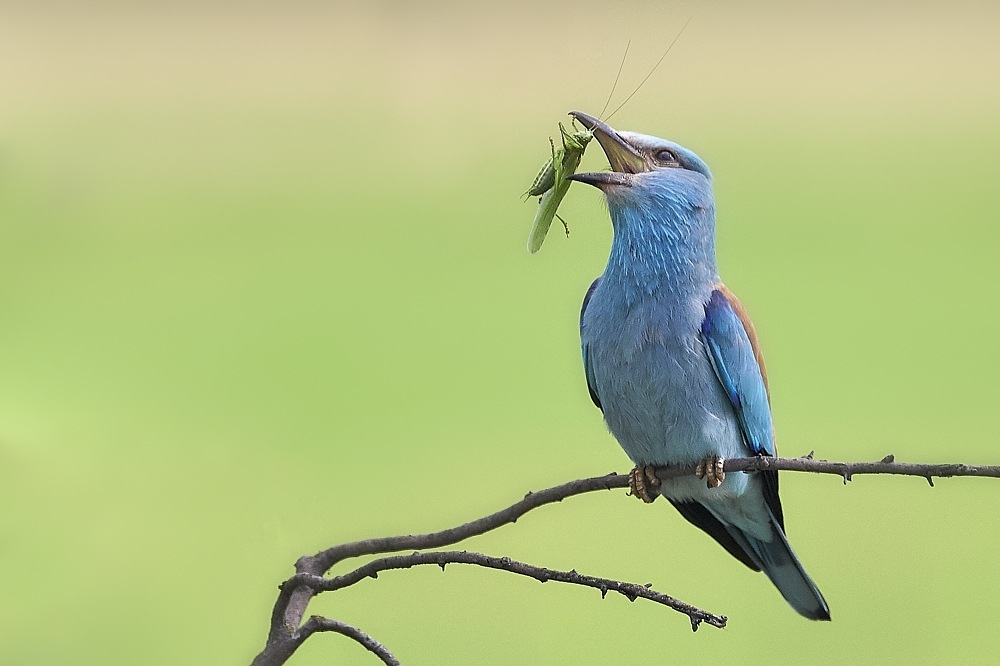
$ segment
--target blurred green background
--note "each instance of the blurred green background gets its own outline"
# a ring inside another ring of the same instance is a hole
[[[611,229],[598,192],[574,187],[564,208],[573,236],[552,233],[536,257],[523,250],[535,204],[520,201],[567,110],[601,111],[628,39],[633,42],[617,99],[640,81],[689,15],[695,18],[663,65],[611,124],[680,141],[706,159],[716,175],[720,270],[754,315],[769,365],[779,449],[831,459],[998,463],[1000,186],[1000,10],[985,3],[813,3],[408,5],[82,3],[0,4],[0,664],[247,664],[263,644],[276,588],[298,556],[349,539],[441,529],[505,506],[529,490],[631,466],[586,396],[575,325],[583,293],[606,259]],[[983,663],[995,658],[1000,607],[1000,486],[990,480],[856,479],[785,474],[781,480],[790,538],[832,607],[832,624],[812,624],[796,616],[762,575],[751,573],[665,505],[644,506],[619,492],[574,498],[465,545],[473,550],[645,583],[730,618],[729,629],[692,632],[685,618],[649,603],[456,566],[389,573],[315,602],[311,609],[356,624],[386,643],[405,664],[603,663],[619,659],[785,664]],[[347,638],[312,638],[290,664],[373,664],[375,660]],[[588,166],[607,167],[599,150],[590,150]]]

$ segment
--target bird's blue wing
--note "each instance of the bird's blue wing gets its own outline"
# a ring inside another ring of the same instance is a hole
[[[766,370],[753,325],[746,311],[735,296],[721,283],[713,292],[705,308],[705,317],[701,329],[701,336],[710,362],[733,408],[746,444],[757,455],[776,456],[776,451],[770,409]],[[763,482],[764,498],[779,526],[784,529],[783,513],[778,493],[778,475],[776,471],[764,471],[758,473]]]
[[[740,302],[724,286],[719,285],[706,304],[701,336],[710,363],[733,409],[748,448],[760,456],[776,456],[765,370],[753,326]],[[740,514],[712,508],[704,502],[672,502],[685,518],[711,535],[732,554],[752,568],[764,571],[791,605],[803,616],[817,620],[830,620],[829,608],[818,589],[806,573],[787,541],[778,489],[778,474],[775,470],[758,472],[761,496],[775,525],[773,538],[763,539],[741,527]]]
[[[598,408],[603,410],[601,402],[596,390],[596,382],[593,374],[593,370],[589,355],[589,349],[587,343],[582,344],[583,361],[589,393],[594,403]],[[584,315],[592,297],[601,280],[599,276],[591,285],[586,294],[582,305],[580,317],[580,323],[581,339],[585,339],[583,335],[584,329]]]
[[[706,348],[709,360],[735,412],[746,444],[754,454],[776,455],[766,380],[751,324],[745,325],[744,319],[748,319],[738,301],[724,287],[714,290],[705,308],[705,317],[701,329],[701,338]]]

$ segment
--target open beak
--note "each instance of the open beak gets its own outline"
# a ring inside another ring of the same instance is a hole
[[[593,116],[577,111],[573,111],[569,113],[586,128],[592,132],[601,145],[609,161],[611,168],[611,172],[580,173],[569,176],[569,179],[593,185],[601,189],[608,185],[631,185],[632,174],[651,171],[646,157],[624,139],[611,127]]]

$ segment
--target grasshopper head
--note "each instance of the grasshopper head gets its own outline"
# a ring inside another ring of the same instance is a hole
[[[589,143],[594,137],[593,132],[588,129],[577,130],[574,125],[574,131],[569,132],[561,122],[559,126],[564,147],[568,150],[583,153]]]

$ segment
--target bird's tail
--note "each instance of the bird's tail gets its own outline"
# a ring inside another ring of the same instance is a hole
[[[760,567],[795,611],[810,620],[831,620],[829,609],[820,591],[806,572],[795,554],[779,524],[772,516],[771,525],[775,537],[770,541],[764,541],[743,532],[734,526],[726,525],[727,529],[734,538]]]

